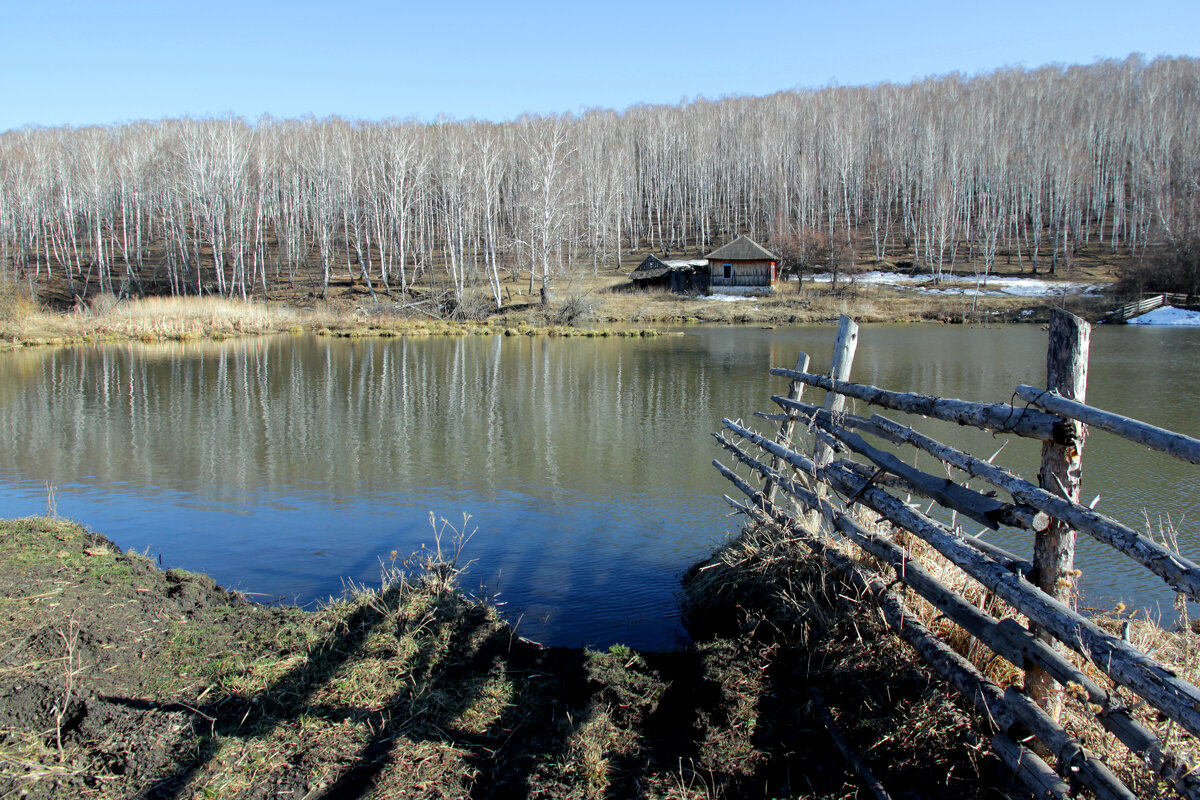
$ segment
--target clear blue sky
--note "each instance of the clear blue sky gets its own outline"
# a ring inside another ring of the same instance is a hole
[[[733,3],[611,0],[575,8],[568,2],[450,2],[390,3],[379,0],[316,2],[205,1],[0,0],[0,131],[25,125],[100,124],[191,115],[293,118],[308,115],[377,120],[391,117],[511,119],[523,113],[574,112],[595,107],[623,109],[636,103],[677,104],[684,98],[768,94],[783,89],[898,82],[955,71],[971,74],[1007,65],[1033,67],[1049,63],[1090,63],[1101,57],[1200,55],[1200,0],[1057,2],[1053,0],[1006,0],[1002,3],[866,1]]]

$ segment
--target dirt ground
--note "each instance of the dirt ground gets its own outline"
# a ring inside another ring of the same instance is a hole
[[[618,646],[604,652],[543,647],[519,638],[491,606],[469,599],[455,588],[453,561],[399,562],[375,589],[359,589],[330,607],[314,612],[254,605],[200,575],[161,570],[140,555],[121,553],[103,537],[60,519],[30,518],[0,523],[0,797],[199,798],[580,798],[855,797],[860,786],[810,707],[811,687],[820,688],[840,725],[895,797],[1007,797],[1009,778],[976,743],[977,723],[865,615],[808,615],[804,631],[779,619],[779,600],[735,588],[700,610],[694,646],[672,652],[642,653]]]

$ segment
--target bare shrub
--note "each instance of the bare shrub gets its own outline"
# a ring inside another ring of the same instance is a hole
[[[28,293],[15,284],[5,281],[0,281],[0,322],[21,322],[39,312],[37,304]]]
[[[482,321],[488,318],[496,308],[494,301],[487,295],[481,292],[466,292],[456,301],[446,303],[447,312],[446,316],[457,321],[472,322]]]
[[[564,325],[573,325],[593,320],[599,307],[599,302],[585,294],[573,294],[567,296],[560,305],[548,315],[548,320],[551,324]]]

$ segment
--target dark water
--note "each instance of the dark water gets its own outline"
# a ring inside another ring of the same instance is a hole
[[[679,634],[675,600],[679,574],[738,528],[719,496],[728,489],[708,463],[718,454],[710,436],[725,415],[750,420],[786,382],[764,374],[770,365],[792,366],[801,348],[813,356],[813,369],[827,368],[835,330],[830,326],[786,329],[692,328],[683,336],[628,340],[497,337],[346,341],[298,337],[180,345],[133,345],[8,353],[0,357],[0,517],[43,513],[51,483],[58,512],[171,565],[209,573],[226,585],[302,603],[340,593],[346,580],[375,583],[382,562],[434,544],[429,512],[475,531],[465,548],[469,585],[497,595],[523,635],[552,644],[669,646]],[[1007,400],[1016,384],[1044,381],[1045,332],[1030,326],[991,328],[868,326],[864,328],[852,378],[886,387],[990,401]],[[1199,432],[1200,330],[1122,328],[1094,331],[1089,399],[1096,404],[1194,435]],[[1196,555],[1199,469],[1095,432],[1084,453],[1086,500],[1099,493],[1101,510],[1140,527],[1169,514],[1188,554]],[[1118,597],[1169,613],[1172,596],[1153,577],[1103,548],[1082,543],[1080,561],[1089,602],[1109,605]],[[926,431],[989,456],[1000,441],[953,425],[927,425]],[[1029,475],[1036,473],[1037,447],[1013,441],[997,459]],[[1023,554],[1031,549],[1024,533],[988,534]]]

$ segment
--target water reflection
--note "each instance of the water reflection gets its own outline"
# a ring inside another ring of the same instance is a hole
[[[715,454],[708,435],[727,414],[748,418],[785,385],[764,375],[767,365],[792,365],[800,348],[812,353],[814,369],[826,368],[835,330],[831,326],[783,330],[712,328],[647,341],[501,337],[336,341],[296,336],[216,343],[119,346],[5,354],[0,364],[0,515],[40,513],[46,481],[57,485],[59,510],[130,546],[245,589],[304,601],[340,592],[343,578],[371,582],[392,549],[405,553],[432,543],[426,514],[471,515],[479,530],[467,548],[472,580],[499,594],[525,635],[554,643],[669,645],[677,631],[673,598],[679,572],[735,527],[719,497],[726,488],[708,464]],[[1046,334],[1033,327],[990,329],[868,326],[863,332],[853,378],[882,386],[977,399],[1006,400],[1015,384],[1042,382]],[[1122,329],[1094,334],[1090,400],[1194,435],[1200,426],[1192,396],[1200,353],[1197,332]],[[1150,502],[1194,542],[1197,470],[1096,433],[1085,450],[1085,494],[1101,493],[1101,510],[1136,524]],[[1085,565],[1085,584],[1097,602],[1132,593],[1140,603],[1171,603],[1153,579],[1096,546],[1083,545],[1084,558],[1103,559],[1094,571]],[[991,436],[946,425],[930,425],[929,432],[985,455],[999,446]],[[998,460],[1027,474],[1036,473],[1037,447],[1017,441]],[[1010,547],[1028,552],[1022,533],[1000,533]]]

